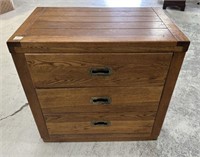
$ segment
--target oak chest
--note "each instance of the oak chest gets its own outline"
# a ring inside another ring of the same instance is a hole
[[[185,35],[174,25],[161,9],[155,8],[36,8],[32,14],[7,42],[10,51],[14,61],[36,123],[41,136],[44,141],[102,141],[135,140],[146,140],[157,139],[161,129],[164,119],[185,53],[189,45],[189,41]]]

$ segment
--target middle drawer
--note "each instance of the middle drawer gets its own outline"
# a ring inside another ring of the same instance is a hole
[[[159,102],[163,87],[142,87],[138,88],[134,87],[109,87],[105,88],[101,87],[95,88],[74,88],[52,89],[36,89],[38,97],[42,110],[44,114],[59,114],[63,113],[84,112],[141,112],[156,112]]]

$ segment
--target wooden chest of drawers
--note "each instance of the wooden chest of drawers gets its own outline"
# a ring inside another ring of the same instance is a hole
[[[39,131],[41,136],[44,141],[93,141],[148,140],[157,139],[161,129],[164,119],[183,59],[189,45],[189,41],[185,35],[178,29],[160,9],[154,8],[37,8],[32,14],[7,42],[14,61]]]

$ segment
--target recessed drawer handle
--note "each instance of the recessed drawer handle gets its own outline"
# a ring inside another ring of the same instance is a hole
[[[101,68],[91,68],[90,70],[90,74],[93,76],[107,76],[111,75],[111,68],[105,67]]]
[[[90,101],[92,104],[97,105],[106,105],[111,104],[111,98],[109,97],[92,97]]]
[[[93,126],[110,126],[111,124],[111,122],[109,121],[92,121],[91,124]]]

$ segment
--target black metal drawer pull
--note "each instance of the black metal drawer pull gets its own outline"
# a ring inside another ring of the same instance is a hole
[[[91,124],[93,126],[110,126],[111,124],[111,122],[109,121],[92,121]]]
[[[91,68],[90,70],[90,74],[93,76],[107,76],[111,75],[111,68],[105,67],[101,68]]]
[[[90,101],[92,104],[97,105],[107,105],[111,103],[111,98],[109,97],[92,97]]]

